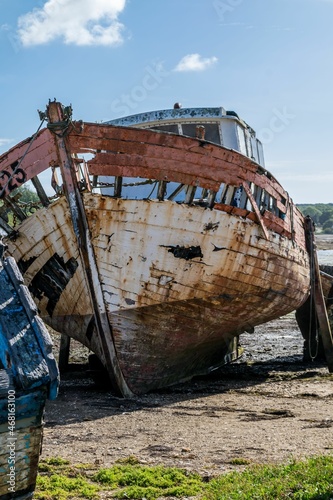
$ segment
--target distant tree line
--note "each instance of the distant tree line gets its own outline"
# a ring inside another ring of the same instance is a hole
[[[333,203],[324,204],[320,203],[314,204],[297,204],[298,207],[305,216],[307,215],[311,217],[314,222],[321,230],[325,234],[333,234]]]

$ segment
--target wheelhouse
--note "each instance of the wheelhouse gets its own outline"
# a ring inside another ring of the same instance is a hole
[[[156,199],[160,201],[164,200],[197,205],[210,208],[216,208],[229,211],[228,207],[236,207],[244,210],[249,214],[256,210],[262,213],[270,212],[279,219],[285,218],[287,200],[285,196],[275,197],[264,188],[270,180],[274,180],[273,176],[265,169],[265,165],[262,142],[256,137],[255,131],[233,111],[228,111],[221,107],[191,108],[182,108],[176,104],[173,109],[146,112],[108,121],[104,125],[110,125],[153,130],[159,133],[192,137],[202,140],[204,144],[217,144],[231,151],[235,151],[247,157],[257,164],[257,174],[258,182],[248,182],[249,189],[245,189],[235,183],[221,183],[218,192],[195,186],[170,181],[166,182],[140,178],[99,176],[95,185],[100,188],[101,194],[128,199]],[[262,183],[262,178],[267,179]],[[250,197],[249,190],[253,193]]]
[[[255,131],[233,111],[226,111],[223,107],[203,108],[176,108],[172,109],[148,112],[117,119],[106,122],[106,124],[122,126],[131,126],[139,128],[147,128],[153,130],[187,136],[194,137],[198,137],[210,142],[235,150],[247,156],[265,168],[262,143],[256,136]]]

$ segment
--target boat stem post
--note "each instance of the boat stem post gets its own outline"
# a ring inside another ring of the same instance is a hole
[[[54,134],[55,144],[63,182],[64,192],[68,202],[72,225],[77,241],[81,264],[85,279],[95,321],[96,333],[104,356],[104,360],[109,376],[115,387],[123,396],[128,397],[134,396],[124,378],[120,367],[113,342],[112,330],[107,315],[96,261],[93,247],[90,237],[90,232],[84,205],[78,185],[77,166],[72,154],[69,142],[67,138],[74,126],[71,120],[71,107],[64,108],[60,102],[50,101],[47,109],[48,127]]]

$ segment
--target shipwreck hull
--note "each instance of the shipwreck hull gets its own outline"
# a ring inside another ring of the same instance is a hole
[[[166,201],[126,200],[85,193],[83,199],[102,292],[105,310],[112,334],[107,340],[113,344],[120,369],[131,392],[138,393],[178,382],[198,374],[206,373],[237,356],[235,338],[241,333],[269,320],[298,308],[303,302],[309,287],[308,256],[306,251],[288,238],[272,232],[269,240],[263,237],[260,226],[253,221],[220,211]],[[64,197],[46,208],[42,209],[22,223],[16,241],[7,241],[9,252],[15,257],[44,320],[55,329],[75,338],[90,348],[103,360],[105,353],[96,333],[93,313],[74,231],[68,221],[69,213],[67,202]]]
[[[72,109],[51,101],[42,117],[48,121],[47,126],[0,157],[0,195],[6,211],[13,210],[19,224],[12,230],[0,209],[0,225],[7,233],[8,251],[16,260],[43,319],[56,330],[79,340],[98,355],[119,393],[128,396],[168,385],[211,371],[237,356],[237,338],[242,332],[299,308],[308,298],[310,291],[310,258],[306,243],[304,218],[287,193],[265,166],[260,142],[251,128],[234,113],[220,108],[196,108],[167,110],[140,115],[107,124],[72,121]],[[30,180],[34,183],[40,202],[38,210],[30,215],[14,202],[12,190]],[[51,169],[51,184],[57,194],[49,200],[37,176],[47,169]]]

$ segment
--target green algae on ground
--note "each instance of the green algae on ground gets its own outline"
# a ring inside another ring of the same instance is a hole
[[[313,457],[303,461],[292,461],[288,464],[282,465],[262,465],[250,466],[242,472],[234,472],[220,476],[209,483],[202,498],[204,500],[272,500],[277,499],[312,500],[331,500],[333,496],[333,456]]]
[[[170,467],[141,465],[134,456],[117,463],[111,467],[98,469],[96,465],[84,464],[74,465],[63,459],[54,458],[40,461],[35,498],[41,500],[57,500],[110,498],[145,499],[149,500],[172,497],[184,498],[193,497],[199,500],[276,500],[284,499],[305,500],[331,500],[333,496],[333,456],[319,456],[300,461],[292,460],[289,464],[277,465],[246,465],[243,459],[239,465],[246,466],[245,470],[223,474],[207,483],[200,475],[181,469]]]
[[[198,474],[190,473],[181,469],[159,466],[154,467],[135,465],[116,465],[108,469],[102,469],[95,475],[93,479],[112,488],[118,488],[117,494],[117,498],[127,498],[136,499],[145,497],[147,500],[165,496],[181,497],[182,496],[193,496],[202,492],[203,488],[203,480]]]

